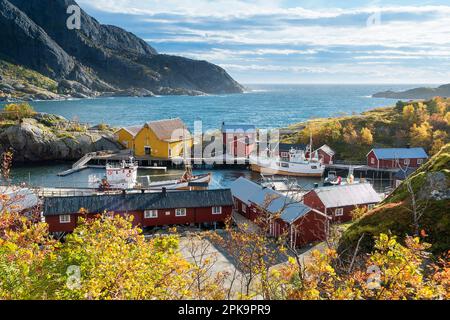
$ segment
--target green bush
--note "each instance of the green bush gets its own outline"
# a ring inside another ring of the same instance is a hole
[[[36,113],[32,106],[27,103],[19,103],[17,104],[9,104],[4,107],[3,111],[2,118],[8,120],[20,120],[24,118],[29,118],[35,115]]]

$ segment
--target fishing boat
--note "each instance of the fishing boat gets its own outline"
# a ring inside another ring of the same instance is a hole
[[[253,156],[250,157],[250,166],[251,170],[262,174],[304,177],[322,177],[325,170],[325,167],[318,157],[317,154],[313,155],[312,148],[312,136],[309,148],[309,155],[307,158],[306,150],[291,148],[288,159],[283,159],[279,156],[262,156],[257,157]]]
[[[191,166],[186,164],[186,170],[180,179],[151,182],[150,176],[138,177],[137,173],[138,169],[138,164],[133,161],[132,157],[128,162],[124,160],[119,164],[106,164],[106,175],[103,179],[95,181],[99,184],[99,189],[103,191],[108,190],[130,190],[134,189],[157,190],[167,189],[168,190],[187,190],[206,189],[211,181],[211,174],[193,175]],[[89,181],[93,181],[91,177]]]

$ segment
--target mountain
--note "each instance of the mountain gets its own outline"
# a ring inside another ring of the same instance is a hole
[[[450,84],[446,84],[435,88],[422,87],[408,90],[402,92],[386,91],[373,94],[372,97],[377,98],[405,99],[431,99],[438,96],[443,97],[450,97]]]
[[[69,30],[66,24],[69,16],[66,12],[69,5],[78,5],[72,0],[0,0],[0,59],[12,64],[35,71],[44,76],[63,84],[58,87],[58,93],[70,95],[77,92],[77,88],[83,88],[87,95],[95,96],[104,93],[117,92],[121,95],[131,92],[144,92],[143,95],[160,94],[206,94],[242,93],[244,88],[228,75],[226,71],[220,67],[205,61],[198,61],[181,57],[160,54],[144,41],[133,34],[115,26],[103,25],[81,9],[81,30]]]
[[[450,144],[447,144],[404,182],[376,208],[354,223],[347,229],[340,240],[339,252],[353,252],[360,238],[364,234],[363,238],[358,247],[364,252],[370,252],[373,248],[373,238],[381,233],[397,235],[401,240],[407,235],[412,235],[414,232],[412,215],[411,211],[413,198],[407,188],[407,182],[411,184],[418,210],[423,214],[419,221],[420,230],[424,230],[424,241],[432,245],[431,250],[435,254],[445,253],[450,247]]]

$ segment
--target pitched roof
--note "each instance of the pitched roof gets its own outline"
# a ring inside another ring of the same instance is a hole
[[[234,196],[248,205],[252,203],[260,207],[273,214],[280,214],[280,218],[287,223],[292,223],[301,217],[310,212],[315,210],[281,193],[269,188],[265,188],[247,179],[241,177],[232,183],[231,190]]]
[[[385,159],[410,159],[414,158],[423,159],[429,158],[423,148],[377,148],[372,150],[377,158],[378,160]]]
[[[342,207],[346,206],[368,204],[377,203],[381,201],[381,198],[369,183],[356,183],[347,185],[337,186],[323,187],[312,190],[311,192],[315,192],[325,206],[325,207],[329,208]]]
[[[331,156],[335,155],[335,151],[328,146],[328,145],[325,144],[322,146],[317,150],[321,150],[323,151],[329,155]]]
[[[17,212],[29,209],[34,207],[39,204],[39,199],[35,193],[29,189],[25,188],[18,188],[6,186],[0,186],[0,194],[5,195],[9,198],[6,202],[7,206],[11,207],[11,211]],[[0,201],[0,210],[3,210],[3,205]]]
[[[169,119],[149,122],[147,124],[151,130],[155,133],[158,139],[166,141],[180,141],[184,139],[183,134],[181,130],[186,129],[187,131],[187,128],[183,121],[178,118],[173,119]],[[174,137],[172,135],[176,130],[180,130],[180,136]]]
[[[232,182],[230,186],[232,194],[243,202],[248,205],[250,205],[250,201],[249,200],[252,195],[261,190],[261,186],[249,180],[242,177],[241,177],[236,180]]]
[[[233,201],[230,189],[220,189],[217,190],[179,191],[172,192],[167,190],[166,194],[161,192],[155,193],[138,193],[132,194],[89,196],[59,197],[52,197],[44,199],[44,216],[58,215],[63,214],[77,214],[82,207],[92,213],[101,213],[105,211],[121,212],[132,211],[138,211],[162,209],[189,208],[195,208],[219,206],[233,206]]]
[[[139,132],[140,131],[141,131],[143,127],[142,125],[136,125],[138,126],[133,126],[125,127],[121,128],[129,132],[134,138]]]
[[[222,132],[229,131],[241,130],[245,132],[251,131],[250,132],[256,131],[256,126],[251,124],[230,123],[229,123],[223,123],[222,126]]]
[[[407,168],[406,171],[402,170],[397,171],[397,172],[394,176],[395,179],[400,180],[404,180],[411,175],[416,171],[416,168]]]

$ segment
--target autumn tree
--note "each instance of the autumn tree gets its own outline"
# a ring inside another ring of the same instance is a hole
[[[448,143],[449,139],[448,135],[445,131],[439,130],[437,130],[433,132],[432,145],[430,153],[432,154],[432,155],[437,153]]]
[[[428,122],[425,122],[419,125],[413,124],[413,125],[410,130],[410,142],[412,146],[414,146],[423,147],[428,149],[431,140],[432,134],[432,129]]]
[[[353,144],[357,142],[358,140],[358,135],[353,124],[352,123],[348,123],[343,130],[343,138],[345,142],[349,144]]]
[[[363,129],[362,127],[360,134],[361,138],[361,142],[364,144],[369,146],[372,145],[373,141],[373,136],[371,130],[368,128],[364,127]]]
[[[403,114],[403,120],[409,124],[414,123],[415,119],[415,110],[414,105],[410,104],[403,107],[402,116]]]

